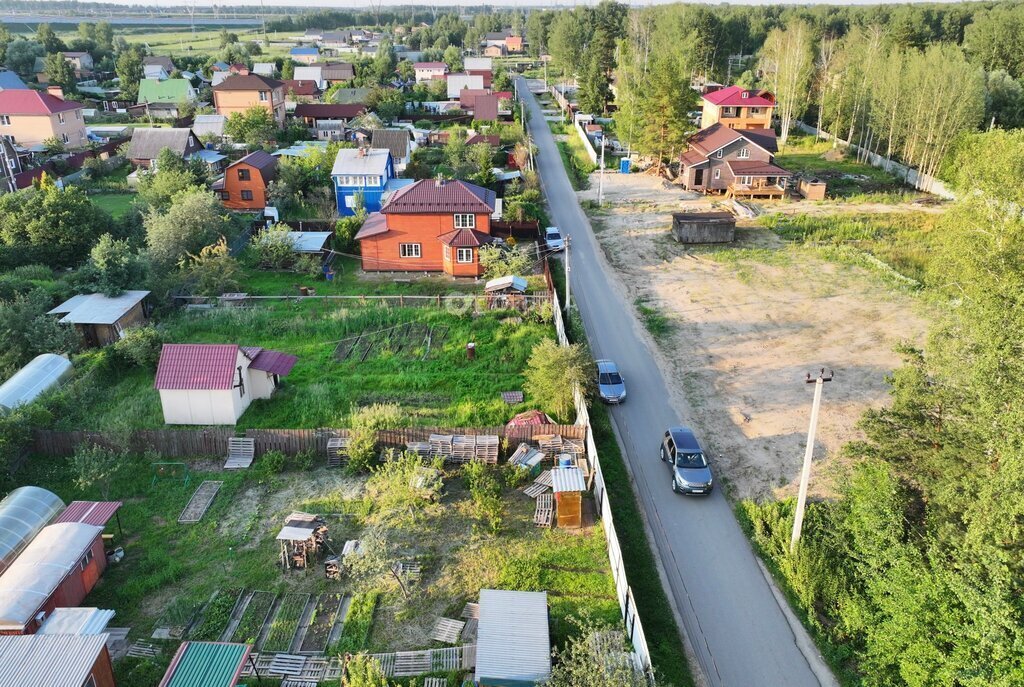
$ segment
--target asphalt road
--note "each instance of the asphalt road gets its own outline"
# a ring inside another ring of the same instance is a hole
[[[667,386],[673,380],[664,378],[647,346],[633,308],[613,285],[616,277],[604,257],[571,186],[550,131],[537,102],[522,78],[517,84],[530,112],[530,130],[538,150],[536,162],[553,220],[571,239],[571,296],[581,312],[594,356],[616,360],[626,380],[630,398],[611,411],[630,465],[639,499],[654,537],[658,554],[686,632],[709,685],[736,687],[816,687],[835,683],[803,628],[792,624],[765,578],[725,496],[717,488],[710,497],[685,497],[671,492],[669,466],[661,462],[657,452],[661,436],[669,426],[688,423],[668,402]],[[694,427],[702,440],[701,427]]]

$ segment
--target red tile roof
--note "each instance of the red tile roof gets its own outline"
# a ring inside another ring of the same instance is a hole
[[[315,81],[311,80],[293,80],[283,80],[282,83],[284,84],[286,93],[292,93],[296,96],[314,96],[318,94],[319,90]]]
[[[496,205],[494,192],[460,180],[445,181],[441,182],[433,179],[424,179],[397,191],[380,210],[384,214],[430,214],[473,213],[492,214]]]
[[[479,96],[483,96],[489,93],[488,88],[476,89],[464,88],[459,93],[460,106],[464,109],[473,109],[475,100]]]
[[[747,90],[735,85],[705,94],[703,99],[717,106],[728,106],[775,107],[774,97],[769,92],[761,90]]]
[[[690,167],[708,162],[706,156],[694,149],[686,151],[680,158],[684,167]]]
[[[276,351],[266,350],[262,350],[251,360],[250,369],[258,370],[277,375],[284,376],[288,375],[298,360],[296,356]]]
[[[471,229],[457,229],[438,236],[438,240],[445,245],[458,248],[465,247],[477,247],[491,243],[495,239],[486,233]]]
[[[63,100],[47,93],[26,89],[5,89],[0,94],[0,114],[11,115],[48,115],[83,108],[81,103],[73,101]]]
[[[740,139],[745,139],[773,154],[777,149],[776,137],[773,129],[751,129],[745,130],[731,129],[719,123],[716,123],[696,133],[687,140],[691,150],[696,150],[706,156],[723,147]]]
[[[234,344],[163,344],[154,385],[157,389],[180,390],[224,390],[232,388],[236,373],[238,346]]]
[[[730,160],[727,163],[735,176],[792,176],[791,173],[771,163],[759,161],[746,161]]]
[[[123,504],[119,501],[106,502],[88,501],[72,501],[57,517],[53,523],[82,523],[95,526],[105,526]]]
[[[474,120],[483,121],[496,121],[498,117],[499,103],[499,98],[495,95],[485,95],[476,97],[473,104],[474,114]]]
[[[501,144],[500,135],[494,134],[490,135],[478,134],[474,134],[466,139],[466,145],[472,145],[486,143],[494,147],[500,147]]]

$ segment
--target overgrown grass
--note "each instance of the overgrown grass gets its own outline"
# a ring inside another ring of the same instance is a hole
[[[374,615],[380,595],[377,590],[353,595],[344,623],[343,631],[337,642],[330,652],[337,654],[356,653],[366,648]]]
[[[583,190],[589,187],[589,174],[597,169],[597,165],[592,163],[574,128],[562,122],[548,122],[553,134],[566,136],[565,140],[555,140],[562,161],[574,190]]]
[[[271,399],[254,401],[240,419],[238,427],[344,427],[352,406],[394,401],[404,409],[410,425],[457,426],[487,426],[505,423],[514,413],[534,407],[535,398],[511,408],[500,399],[500,391],[522,389],[527,358],[535,344],[551,334],[549,325],[512,313],[490,312],[474,317],[431,308],[342,307],[332,302],[289,301],[246,309],[219,308],[212,311],[175,313],[159,325],[166,341],[184,343],[236,343],[283,351],[298,356],[298,363]],[[164,426],[158,392],[153,387],[154,367],[117,370],[66,388],[57,427],[66,429],[157,428]],[[335,356],[341,342],[345,347],[360,345],[342,361]],[[466,343],[476,342],[476,360],[467,361]],[[86,354],[87,358],[109,355],[105,351]]]
[[[690,687],[694,684],[681,639],[681,633],[659,575],[657,565],[651,545],[647,538],[642,516],[607,408],[603,404],[593,403],[589,409],[591,424],[600,458],[608,496],[614,516],[628,581],[632,588],[651,654],[652,663],[659,677],[659,684],[680,687]],[[567,335],[571,341],[586,342],[586,337],[579,314],[575,312],[567,321]],[[564,297],[564,275],[556,269],[553,273],[553,279],[560,296]]]
[[[136,198],[135,193],[112,193],[98,193],[90,196],[91,201],[99,207],[112,215],[114,219],[118,219],[126,214],[131,207]]]
[[[881,274],[896,286],[915,288],[927,283],[938,240],[936,229],[937,217],[926,213],[893,213],[889,214],[810,215],[765,215],[760,221],[784,239],[819,248],[824,256],[835,261],[861,265]]]

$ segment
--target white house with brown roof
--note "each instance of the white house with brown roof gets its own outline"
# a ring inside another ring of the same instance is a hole
[[[280,383],[280,377],[288,375],[298,359],[294,356],[257,347],[245,347],[234,344],[163,344],[153,387],[159,391],[165,422],[169,424],[204,425],[234,425],[254,399],[269,399]]]

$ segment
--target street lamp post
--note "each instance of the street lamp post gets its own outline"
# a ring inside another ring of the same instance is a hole
[[[830,370],[826,377],[824,368],[822,368],[818,377],[813,379],[808,372],[805,383],[815,385],[811,416],[807,442],[804,458],[790,546],[790,553],[794,553],[801,534],[803,520],[809,480],[822,391],[824,383],[832,381],[834,377],[834,372]]]

